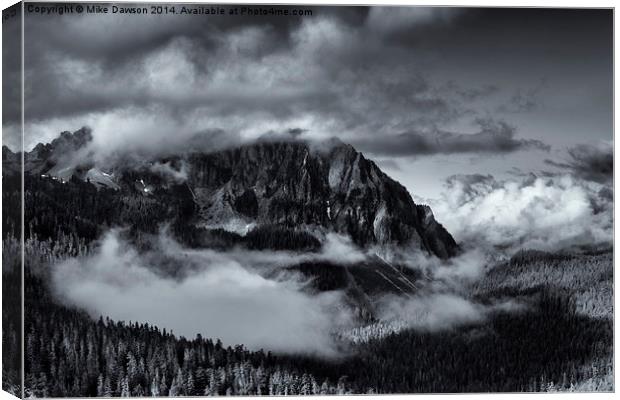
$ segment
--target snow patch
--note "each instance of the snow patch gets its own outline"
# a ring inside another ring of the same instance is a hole
[[[111,175],[103,172],[95,168],[90,168],[92,169],[88,170],[85,176],[85,180],[89,181],[93,184],[97,186],[103,186],[117,190],[121,187],[111,179]]]

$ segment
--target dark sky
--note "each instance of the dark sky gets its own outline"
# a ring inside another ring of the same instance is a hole
[[[101,159],[115,151],[180,147],[201,139],[208,146],[211,140],[245,141],[267,134],[301,133],[301,137],[321,139],[336,136],[356,146],[414,192],[427,196],[436,194],[443,179],[455,173],[490,173],[497,175],[563,168],[579,145],[607,146],[613,140],[613,43],[613,17],[612,10],[439,8],[401,7],[322,7],[311,7],[313,16],[298,17],[87,15],[41,16],[25,13],[26,148],[52,139],[62,131],[91,126]],[[20,109],[4,106],[3,143],[14,148]],[[17,101],[4,85],[5,104]]]

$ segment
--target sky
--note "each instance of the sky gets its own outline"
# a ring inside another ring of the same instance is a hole
[[[43,15],[25,12],[25,147],[27,151],[40,142],[49,142],[63,131],[73,131],[89,125],[102,158],[117,152],[190,146],[199,138],[209,146],[214,137],[227,137],[230,143],[246,142],[266,134],[296,134],[300,138],[321,140],[335,136],[355,146],[394,178],[404,184],[415,197],[435,198],[445,190],[447,179],[456,174],[490,174],[499,179],[534,174],[569,172],[581,145],[591,146],[585,151],[606,157],[613,139],[612,38],[613,23],[612,10],[441,8],[405,7],[320,7],[307,7],[312,16],[166,15],[73,14]],[[16,150],[19,142],[19,90],[10,87],[19,65],[5,56],[3,143]],[[6,43],[3,50],[7,55],[18,43]]]

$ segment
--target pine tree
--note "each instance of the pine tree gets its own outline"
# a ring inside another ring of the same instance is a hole
[[[112,387],[110,379],[107,375],[104,381],[103,392],[103,397],[112,397],[113,395]]]
[[[104,379],[102,374],[99,374],[97,381],[97,396],[100,397],[104,397]]]
[[[151,396],[155,397],[159,397],[160,395],[160,385],[161,385],[160,381],[159,368],[156,368],[155,373],[155,375],[151,382],[150,392]]]
[[[182,390],[183,380],[183,376],[182,371],[179,367],[177,375],[173,378],[169,391],[168,396],[171,397],[179,396],[183,395]]]

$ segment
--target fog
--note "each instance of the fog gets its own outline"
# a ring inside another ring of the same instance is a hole
[[[399,321],[409,328],[421,331],[434,332],[469,324],[477,324],[485,322],[493,312],[518,312],[525,309],[525,305],[512,300],[489,304],[481,304],[454,293],[447,292],[445,293],[429,293],[417,295],[411,298],[395,297],[387,297],[379,304],[379,314],[382,320],[389,321]]]
[[[312,293],[307,290],[307,279],[283,267],[309,261],[326,261],[350,265],[365,260],[375,250],[361,251],[347,238],[333,233],[325,235],[322,250],[317,253],[299,253],[283,251],[188,249],[176,242],[164,228],[153,240],[156,250],[140,253],[124,239],[122,230],[112,230],[104,235],[91,255],[81,258],[71,258],[52,267],[52,286],[55,294],[63,303],[84,308],[92,317],[107,316],[115,320],[145,322],[192,339],[199,333],[205,337],[221,339],[225,345],[243,344],[250,349],[334,357],[342,355],[346,346],[333,335],[358,325],[342,291]],[[418,252],[399,255],[411,268],[420,269],[425,277],[418,294],[406,296],[385,295],[376,305],[377,317],[386,322],[398,321],[401,325],[415,329],[435,331],[485,321],[492,312],[519,309],[518,304],[499,304],[483,305],[469,299],[466,288],[484,274],[490,258],[480,251],[468,251],[448,261],[422,255]]]
[[[395,325],[401,329],[405,327],[423,331],[436,331],[454,328],[466,324],[482,323],[488,319],[491,314],[498,312],[517,312],[525,309],[526,305],[510,300],[506,300],[483,304],[471,299],[470,292],[471,285],[483,277],[488,268],[492,267],[496,261],[495,257],[478,249],[471,249],[449,260],[441,260],[435,257],[429,257],[419,253],[410,253],[403,257],[408,266],[422,271],[427,281],[416,294],[407,297],[385,296],[378,304],[378,314],[381,320],[388,322],[399,322]]]
[[[177,183],[181,183],[186,181],[188,177],[188,167],[186,163],[182,161],[180,168],[176,169],[172,166],[170,162],[163,163],[159,162],[152,164],[150,168],[151,172],[158,174],[165,177],[169,177]]]
[[[119,231],[110,231],[103,238],[98,249],[92,256],[82,259],[69,259],[53,268],[53,287],[56,294],[66,303],[83,307],[95,318],[104,315],[116,320],[147,322],[161,328],[172,329],[175,334],[192,338],[199,333],[206,337],[219,338],[227,345],[243,344],[254,350],[262,348],[276,351],[333,356],[338,352],[329,332],[341,325],[349,323],[350,317],[341,304],[341,292],[330,292],[313,295],[302,292],[302,282],[291,277],[285,281],[268,280],[225,253],[188,251],[177,255],[187,260],[187,265],[201,266],[187,270],[178,278],[162,272],[162,266],[153,265],[156,257],[143,257],[133,248],[122,240]],[[175,248],[171,246],[164,249],[164,253],[174,252]]]

